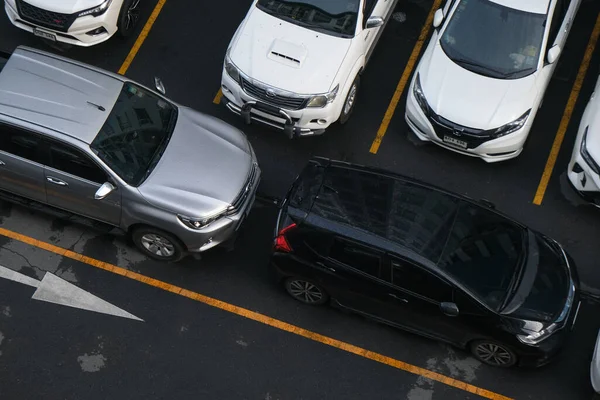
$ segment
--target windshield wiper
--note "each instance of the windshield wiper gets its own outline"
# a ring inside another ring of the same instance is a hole
[[[451,58],[454,62],[459,64],[466,65],[474,67],[483,71],[491,72],[498,75],[503,76],[505,75],[505,73],[496,69],[486,66],[480,64],[474,61],[469,60],[464,58]]]

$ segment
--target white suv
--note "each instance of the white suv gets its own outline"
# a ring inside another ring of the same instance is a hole
[[[599,76],[593,93],[587,105],[578,128],[578,132],[568,167],[567,173],[569,181],[576,191],[586,200],[600,208],[600,76]]]
[[[227,50],[222,77],[223,102],[231,111],[243,116],[247,123],[255,120],[283,130],[289,138],[321,134],[334,122],[346,123],[353,109],[360,82],[360,75],[394,7],[396,0],[300,0],[292,2],[281,0],[255,0],[245,18],[235,33]]]
[[[37,36],[52,42],[58,42],[87,47],[106,41],[117,32],[123,37],[127,37],[132,33],[139,18],[138,6],[141,0],[5,0],[5,10],[12,24]]]

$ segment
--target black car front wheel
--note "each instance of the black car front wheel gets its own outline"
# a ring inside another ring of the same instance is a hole
[[[184,248],[178,239],[174,236],[168,233],[158,229],[149,227],[141,227],[134,230],[132,234],[132,238],[136,246],[146,255],[156,260],[168,262],[175,262],[181,259],[184,254]]]
[[[501,343],[491,340],[478,340],[471,343],[470,349],[473,356],[483,363],[493,366],[507,368],[516,364],[517,360],[516,354],[507,346]]]
[[[123,37],[129,37],[134,30],[138,22],[140,16],[139,11],[139,5],[141,0],[125,0],[121,8],[117,23],[118,33]]]
[[[329,297],[325,290],[319,285],[311,281],[301,278],[293,277],[286,279],[284,285],[287,292],[295,299],[303,303],[311,305],[321,305],[327,302]]]

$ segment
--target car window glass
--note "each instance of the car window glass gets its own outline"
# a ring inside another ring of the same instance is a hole
[[[365,0],[363,6],[363,17],[364,19],[363,24],[367,22],[365,21],[370,17],[373,10],[377,2],[377,0]]]
[[[38,147],[40,139],[37,135],[15,128],[4,126],[0,126],[0,150],[38,163],[42,163],[42,160],[39,154]]]
[[[61,171],[87,180],[101,184],[107,181],[106,174],[83,153],[75,149],[56,143],[50,143],[50,165],[51,167]]]
[[[392,263],[392,282],[394,285],[417,294],[439,302],[446,301],[452,301],[452,287],[434,275],[408,262],[401,260],[394,260]]]
[[[488,209],[465,201],[460,207],[448,241],[438,265],[443,270],[467,288],[482,301],[492,308],[496,310],[500,307],[507,294],[508,287],[515,273],[525,258],[526,251],[525,242],[527,238],[526,230],[512,221]]]
[[[328,220],[361,229],[392,241],[430,260],[437,262],[448,237],[459,201],[454,197],[427,187],[382,175],[345,168],[328,167],[320,191],[314,202],[311,212]]]
[[[554,12],[551,22],[550,30],[549,35],[549,47],[551,47],[557,38],[559,31],[560,33],[560,28],[564,19],[568,5],[565,5],[565,0],[558,0]]]
[[[334,242],[330,250],[329,257],[335,260],[375,277],[379,277],[380,273],[380,256],[367,248],[348,242],[337,239]]]

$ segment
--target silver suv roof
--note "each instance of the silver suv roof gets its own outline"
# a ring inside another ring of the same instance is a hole
[[[63,133],[89,144],[95,137],[107,118],[115,103],[123,84],[119,79],[72,60],[37,50],[20,46],[13,53],[0,73],[0,113]]]

